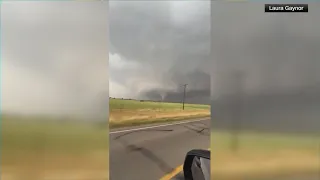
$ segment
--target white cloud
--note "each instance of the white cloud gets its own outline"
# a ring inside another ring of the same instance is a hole
[[[163,84],[159,78],[155,73],[154,75],[153,67],[146,63],[142,64],[136,61],[129,61],[124,59],[120,55],[116,54],[109,54],[109,70],[110,74],[109,79],[109,93],[110,97],[125,98],[136,98],[141,91],[148,89],[159,88],[163,88]]]
[[[189,24],[193,22],[191,21],[197,21],[202,16],[210,11],[210,1],[196,0],[192,1],[170,1],[171,6],[172,8],[172,12],[171,10],[173,20],[177,25],[182,24],[180,25]]]

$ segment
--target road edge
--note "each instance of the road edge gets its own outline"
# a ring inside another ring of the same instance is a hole
[[[201,121],[210,120],[210,117],[205,117],[207,118],[201,118],[190,120],[179,121],[175,122],[165,123],[151,124],[143,126],[137,126],[124,128],[112,129],[109,130],[109,134],[114,134],[128,132],[143,130],[147,129],[151,129],[160,127],[164,127],[168,126],[184,124],[197,122]]]

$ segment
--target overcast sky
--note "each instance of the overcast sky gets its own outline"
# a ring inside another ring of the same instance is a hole
[[[319,114],[320,94],[320,25],[319,21],[320,15],[320,3],[309,3],[309,13],[264,13],[264,3],[228,3],[214,2],[211,7],[212,15],[211,21],[212,41],[212,60],[211,87],[213,98],[211,106],[214,116],[210,126],[214,128],[231,128],[236,127],[244,130],[279,132],[289,132],[293,133],[302,132],[319,132],[320,127]],[[226,98],[231,94],[236,94],[236,98]],[[235,72],[243,73],[243,79],[239,74]],[[250,96],[242,96],[244,94]]]
[[[209,1],[191,1],[187,2],[175,1],[155,1],[151,2],[141,1],[110,1],[110,17],[107,2],[87,2],[75,1],[73,2],[4,2],[1,7],[2,63],[2,87],[2,109],[6,112],[35,113],[65,113],[88,112],[100,110],[105,111],[107,105],[105,100],[108,93],[108,74],[109,76],[110,96],[114,97],[145,98],[158,98],[159,94],[165,96],[167,92],[177,92],[180,98],[182,84],[188,84],[188,92],[196,89],[204,91],[207,97],[209,90],[209,74],[204,71],[209,58],[210,46],[210,10]],[[110,39],[108,36],[110,30]]]
[[[103,92],[107,97],[108,85],[108,2],[84,2],[80,1],[64,2],[2,2],[1,9],[1,61],[1,79],[2,111],[7,112],[32,113],[73,113],[97,111],[99,97]]]
[[[154,98],[158,100],[159,96],[165,97],[167,93],[177,92],[180,99],[181,97],[183,84],[188,84],[188,91],[200,90],[204,91],[204,96],[208,97],[210,90],[210,78],[208,72],[207,66],[210,55],[210,1],[144,1],[110,1],[110,8],[110,97],[117,97],[142,98]],[[194,95],[201,96],[201,93]],[[187,97],[191,98],[191,94]]]
[[[101,103],[108,104],[104,100],[108,93],[112,97],[161,99],[166,97],[181,98],[183,84],[188,84],[188,99],[208,99],[210,90],[210,72],[215,67],[230,69],[234,67],[243,68],[250,74],[249,88],[267,86],[286,83],[289,87],[298,83],[315,83],[320,71],[313,69],[319,61],[314,61],[319,57],[316,38],[319,38],[319,24],[314,23],[318,19],[315,11],[306,14],[276,15],[263,13],[259,8],[242,5],[243,11],[248,12],[240,15],[239,7],[227,7],[213,6],[211,19],[210,1],[116,1],[106,2],[89,2],[75,1],[73,2],[4,2],[1,7],[2,83],[2,109],[6,111],[37,112],[88,111],[105,108]],[[214,63],[219,59],[225,59],[219,67]],[[210,49],[211,38],[213,39],[213,50]],[[283,62],[291,58],[293,63]],[[211,37],[210,30],[217,36]],[[302,71],[302,76],[294,75]],[[301,49],[298,54],[294,49]],[[282,53],[283,49],[289,53]],[[210,50],[214,54],[211,58]]]
[[[219,93],[228,92],[227,88],[234,89],[230,75],[235,71],[240,71],[245,74],[244,87],[248,92],[268,92],[281,90],[298,89],[316,85],[320,83],[320,63],[319,59],[320,55],[320,23],[318,23],[320,16],[320,11],[316,10],[320,7],[318,3],[309,3],[309,13],[264,13],[264,3],[226,3],[214,2],[211,7],[212,15],[211,21],[212,27],[212,51],[212,63],[211,67],[217,70],[211,74],[212,86],[212,92]]]

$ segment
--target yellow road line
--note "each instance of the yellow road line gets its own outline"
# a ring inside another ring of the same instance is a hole
[[[181,172],[182,172],[183,168],[183,165],[181,165],[176,168],[171,172],[167,174],[161,178],[159,179],[162,180],[170,180],[175,176]]]
[[[170,180],[181,172],[183,171],[183,164],[179,166],[172,171],[161,178],[159,179],[162,180]],[[207,149],[210,150],[210,149],[211,148]]]

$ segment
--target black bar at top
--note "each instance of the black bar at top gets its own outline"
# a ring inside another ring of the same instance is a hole
[[[308,12],[308,4],[265,4],[265,12],[271,12],[278,13],[276,12],[289,13],[295,13]]]

